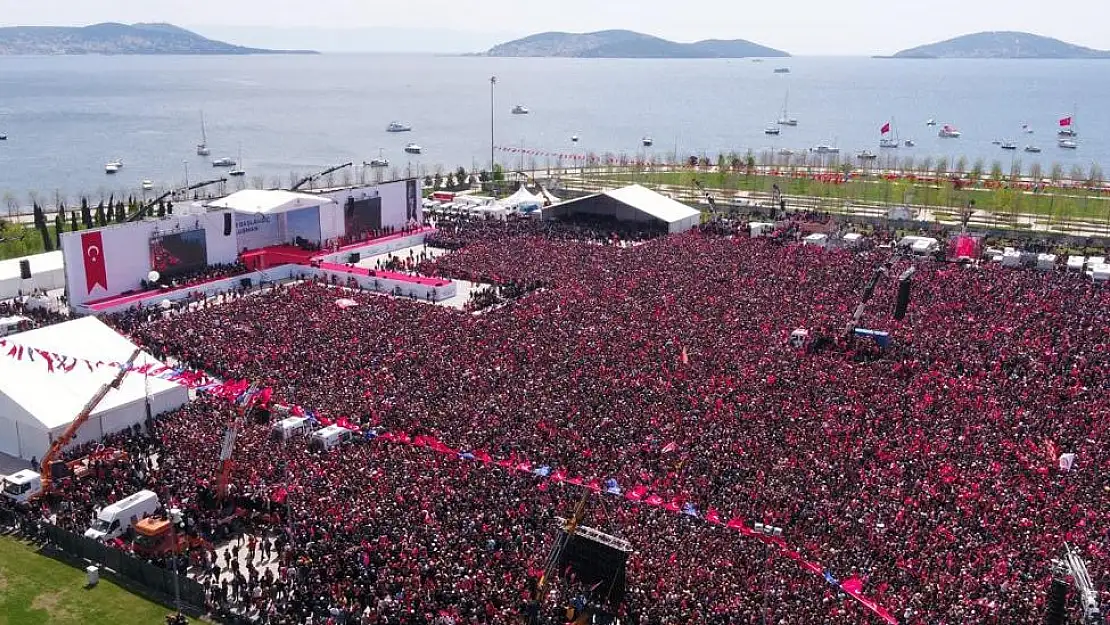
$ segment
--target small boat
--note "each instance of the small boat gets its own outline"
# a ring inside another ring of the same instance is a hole
[[[1070,127],[1060,129],[1058,132],[1058,137],[1066,137],[1073,138],[1077,136],[1077,131]]]
[[[992,145],[996,145],[997,146],[1002,144],[1003,143],[999,140],[993,140],[992,143]]]
[[[646,137],[642,138],[642,145],[645,147],[651,147],[653,144],[653,139],[649,137]]]
[[[779,135],[781,131],[777,125],[769,125],[765,127],[764,132],[767,135]]]
[[[945,124],[938,133],[938,136],[942,138],[959,138],[962,134],[955,127]]]
[[[810,150],[814,152],[820,154],[836,154],[840,152],[840,149],[837,147],[831,146],[827,144],[819,144]]]
[[[781,115],[777,123],[781,126],[797,127],[798,123],[798,119],[789,117],[788,112],[788,101],[789,93],[788,90],[784,99],[784,104]]]
[[[122,160],[117,160],[109,162],[105,166],[105,174],[114,174],[118,172],[123,166]]]
[[[512,108],[511,113],[515,115],[525,115],[531,113],[527,107],[518,104]]]
[[[246,172],[242,167],[242,156],[241,145],[240,147],[238,157],[237,167],[233,168],[229,173],[229,176],[236,177],[240,177],[244,176]]]
[[[881,138],[879,146],[881,148],[898,148],[900,145],[899,141],[896,139]]]
[[[926,122],[926,126],[930,127],[934,127],[938,124],[937,123],[934,119],[931,118]]]
[[[379,149],[379,156],[364,164],[374,168],[381,168],[388,167],[390,163],[383,155],[383,149]]]
[[[779,150],[778,154],[782,156],[790,156],[794,155],[794,151],[793,150],[784,148],[784,149]]]
[[[207,156],[210,154],[210,150],[207,145],[206,131],[203,110],[201,113],[201,119],[202,141],[196,145],[196,154],[199,156]]]
[[[1074,139],[1062,138],[1058,140],[1058,147],[1065,149],[1077,149],[1078,143]]]
[[[0,134],[0,141],[6,141],[8,137],[4,134]]]
[[[404,149],[405,152],[411,154],[422,154],[422,149],[420,145],[413,143],[409,143],[411,144],[406,145]]]
[[[908,139],[904,140],[904,146],[907,147],[915,147],[916,143],[912,140],[911,139]]]
[[[229,157],[224,157],[212,161],[212,166],[217,168],[222,167],[236,167],[236,161]]]
[[[790,68],[786,67],[780,67],[774,69],[774,73],[779,74],[787,74],[791,73],[791,72]]]
[[[397,121],[392,121],[387,127],[387,132],[407,132],[412,130],[411,126],[403,124]]]
[[[572,142],[576,143],[580,140],[579,139],[578,135],[572,135],[571,140]]]
[[[1001,149],[1006,150],[1016,150],[1017,146],[1015,142],[1009,141],[1005,141],[1000,144]]]
[[[874,160],[878,157],[876,154],[869,151],[869,150],[865,150],[857,154],[857,158],[861,160]]]
[[[152,180],[143,180],[141,183],[142,190],[147,191],[153,190],[154,186]]]
[[[1034,132],[1033,128],[1028,124],[1022,124],[1022,129],[1025,134],[1033,134]]]
[[[1040,147],[1032,145],[1026,145],[1023,150],[1028,153],[1039,153],[1042,151]]]

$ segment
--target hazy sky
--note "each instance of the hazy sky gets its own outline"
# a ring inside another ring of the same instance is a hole
[[[1035,0],[801,0],[784,1],[706,0],[685,3],[670,0],[421,0],[15,0],[0,0],[0,22],[4,25],[81,25],[105,21],[164,21],[195,28],[203,34],[233,39],[235,43],[330,49],[383,49],[402,46],[404,50],[467,51],[509,38],[549,30],[580,32],[622,27],[681,41],[714,38],[743,38],[798,54],[850,55],[891,53],[903,48],[980,30],[1025,30],[1092,47],[1110,49],[1110,0],[1074,0],[1056,3]],[[384,29],[381,39],[336,35],[335,45],[328,45],[327,30]],[[431,36],[423,36],[414,30],[429,27],[441,29]]]

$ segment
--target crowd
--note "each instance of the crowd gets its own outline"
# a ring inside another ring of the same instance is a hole
[[[154,290],[162,288],[175,289],[186,288],[247,273],[248,269],[241,260],[234,263],[218,263],[208,264],[189,269],[176,270],[171,273],[160,275],[157,281],[143,281],[144,288],[148,290]]]
[[[443,229],[438,240],[459,250],[420,265],[421,272],[498,284],[550,285],[489,314],[475,316],[424,303],[351,292],[360,305],[340,309],[329,286],[304,284],[126,327],[154,352],[229,378],[262,381],[282,400],[365,429],[434,437],[456,449],[549,468],[550,473],[616,483],[625,491],[782,527],[788,544],[841,579],[858,576],[866,593],[909,625],[1030,622],[1042,618],[1053,559],[1067,540],[1086,557],[1097,587],[1104,587],[1110,560],[1110,456],[1106,418],[1110,294],[1078,276],[900,259],[888,276],[918,263],[908,317],[892,320],[897,281],[881,281],[860,324],[892,335],[889,349],[843,337],[844,328],[885,251],[825,251],[773,240],[695,232],[624,246],[611,230],[575,237],[576,226],[538,222],[458,223]],[[553,537],[553,516],[567,516],[579,491],[568,485],[390,441],[362,441],[329,453],[309,452],[303,442],[271,443],[266,425],[252,423],[239,438],[232,493],[273,535],[292,528],[278,554],[280,586],[247,573],[237,591],[213,587],[213,611],[246,610],[270,623],[306,622],[309,613],[356,623],[509,623],[525,601]],[[586,523],[629,540],[634,545],[623,612],[634,623],[857,623],[866,618],[861,607],[833,593],[819,576],[765,552],[759,543],[695,519],[618,498],[592,500]],[[150,444],[166,467],[142,472],[142,483],[189,503],[200,528],[212,524],[197,491],[210,488],[229,406],[211,398],[159,420]],[[791,347],[789,334],[800,327],[810,332],[809,348]],[[546,610],[573,592],[560,581]],[[1077,454],[1070,471],[1057,465],[1062,453]]]

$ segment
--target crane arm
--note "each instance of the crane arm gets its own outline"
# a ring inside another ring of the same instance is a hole
[[[198,189],[215,184],[227,182],[227,178],[222,177],[217,179],[200,182],[181,189],[172,189],[164,193],[143,206],[134,214],[128,218],[128,222],[132,222],[141,221],[150,211],[155,206],[161,201],[169,197],[178,192],[186,192]]]
[[[89,418],[91,414],[112,388],[117,390],[142,350],[137,348],[123,365],[111,381],[101,386],[98,390],[82,409],[59,438],[55,439],[44,456],[41,465],[41,474],[42,494],[47,493],[51,485],[50,465],[72,440],[80,429]]]
[[[231,471],[234,465],[233,454],[238,433],[245,423],[246,418],[254,404],[260,388],[259,383],[255,382],[236,400],[237,409],[234,417],[228,425],[222,440],[219,457],[220,463],[217,481],[217,493],[222,498],[226,497],[230,480]]]
[[[341,165],[335,166],[314,174],[304,177],[290,188],[291,191],[296,191],[305,185],[315,180],[337,171],[353,165],[352,161]]]

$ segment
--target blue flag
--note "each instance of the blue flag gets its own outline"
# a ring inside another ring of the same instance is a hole
[[[622,492],[617,481],[613,478],[609,478],[606,482],[606,487],[605,489],[607,493],[618,495]]]
[[[688,502],[683,505],[682,513],[687,515],[696,517],[698,516],[698,512],[695,506],[692,503]]]
[[[832,585],[838,586],[839,582],[829,571],[825,571],[824,574],[826,581]]]

